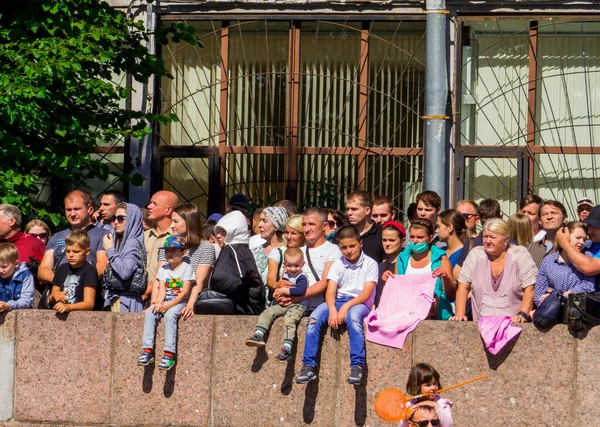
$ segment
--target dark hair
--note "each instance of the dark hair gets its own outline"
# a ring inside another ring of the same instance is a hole
[[[359,241],[361,241],[361,237],[360,233],[356,227],[352,225],[347,225],[349,226],[344,226],[337,230],[336,237],[338,242],[342,240],[343,239],[352,238],[350,239],[355,239]]]
[[[373,199],[372,194],[368,192],[363,190],[359,190],[349,193],[346,198],[346,202],[352,200],[357,200],[363,208],[367,207],[372,208],[373,206]]]
[[[327,211],[325,209],[317,207],[310,207],[304,211],[302,215],[305,216],[310,216],[314,215],[318,216],[321,221],[323,224],[328,220]]]
[[[500,205],[498,201],[494,199],[485,199],[480,202],[479,207],[479,215],[482,223],[490,219],[495,218],[501,218],[501,209]]]
[[[283,199],[275,204],[274,207],[281,207],[285,209],[289,216],[290,216],[297,213],[298,212],[296,204],[292,201],[287,199]]]
[[[205,240],[206,240],[210,239],[211,235],[215,235],[215,225],[216,224],[211,221],[207,221],[202,227],[202,235]]]
[[[327,213],[332,216],[336,223],[337,227],[341,227],[347,225],[347,219],[344,213],[338,210],[331,209],[327,209]]]
[[[412,220],[417,218],[417,203],[413,202],[412,203],[411,202],[407,208],[407,209],[406,213],[408,221],[412,221]]]
[[[434,235],[434,231],[433,226],[429,220],[424,218],[417,218],[413,220],[412,220],[409,227],[409,234],[413,228],[417,229],[421,229],[425,230],[428,234],[429,238],[430,237]]]
[[[561,202],[554,200],[547,200],[541,203],[539,207],[538,215],[541,219],[541,211],[543,206],[549,205],[554,207],[560,209],[562,213],[565,218],[567,217],[567,212],[565,207]]]
[[[466,222],[464,217],[461,213],[454,209],[450,209],[441,213],[439,216],[440,219],[444,225],[448,226],[452,225],[457,236],[457,237],[462,238],[464,233],[467,231]]]
[[[430,365],[425,363],[419,363],[411,368],[406,386],[407,393],[413,396],[419,395],[421,385],[426,384],[432,381],[437,382],[438,388],[441,389],[440,377],[438,372]]]
[[[197,248],[202,240],[200,220],[200,216],[197,207],[189,202],[185,202],[174,209],[174,212],[181,216],[186,224],[186,235],[184,236],[186,243],[186,248],[191,249]]]
[[[125,199],[124,194],[120,191],[115,189],[112,189],[105,191],[102,195],[112,196],[114,199],[116,204],[119,204],[125,201]]]
[[[543,199],[535,194],[531,194],[529,195],[523,199],[521,201],[519,205],[519,210],[521,210],[527,206],[527,205],[535,203],[536,204],[540,205],[543,203]]]
[[[424,191],[417,195],[416,199],[417,205],[420,200],[427,206],[435,208],[436,210],[440,210],[442,201],[440,196],[436,192],[427,190],[428,191]]]

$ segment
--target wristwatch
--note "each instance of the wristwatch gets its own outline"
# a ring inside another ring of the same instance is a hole
[[[530,316],[526,313],[522,311],[518,312],[517,315],[521,317],[527,321],[529,322],[530,320]]]

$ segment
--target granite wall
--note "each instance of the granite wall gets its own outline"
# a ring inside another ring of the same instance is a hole
[[[354,387],[345,382],[349,372],[347,335],[337,341],[327,334],[323,345],[319,380],[308,385],[297,385],[294,380],[301,366],[301,350],[293,362],[283,363],[276,360],[282,335],[281,321],[274,326],[265,352],[246,347],[243,340],[252,333],[256,317],[196,316],[180,324],[178,366],[168,372],[136,366],[143,328],[141,314],[73,313],[61,318],[53,312],[32,310],[8,314],[0,318],[0,420],[11,426],[32,424],[85,426],[89,425],[256,426],[292,426],[308,424],[322,426],[385,425],[373,412],[373,402],[378,392],[389,387],[403,388],[411,365],[418,362],[429,362],[441,372],[442,385],[446,386],[486,373],[488,379],[445,393],[454,403],[453,415],[457,426],[528,426],[600,425],[600,391],[597,386],[600,375],[600,328],[593,329],[585,339],[573,339],[564,327],[557,327],[545,334],[526,324],[520,336],[501,357],[491,357],[484,350],[474,323],[424,322],[410,335],[403,351],[368,343],[368,368],[366,386]],[[300,350],[304,340],[304,324],[299,332]],[[156,342],[162,343],[162,329],[160,325]]]

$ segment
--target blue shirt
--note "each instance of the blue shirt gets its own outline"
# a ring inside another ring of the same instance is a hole
[[[590,246],[589,250],[594,258],[600,258],[600,243],[592,243],[591,248]]]
[[[595,292],[595,277],[586,275],[577,270],[572,264],[566,264],[558,259],[560,253],[556,252],[543,258],[537,277],[534,292],[534,301],[538,306],[541,297],[546,293],[549,288],[562,292],[571,291],[575,293],[588,292]],[[587,257],[592,253],[586,252]]]

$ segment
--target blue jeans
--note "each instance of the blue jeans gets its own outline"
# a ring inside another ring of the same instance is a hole
[[[186,304],[184,303],[180,303],[170,308],[166,313],[152,313],[152,305],[145,314],[144,331],[142,342],[142,348],[146,348],[153,349],[155,344],[156,325],[164,316],[165,340],[165,346],[163,350],[176,353],[177,334],[178,320],[182,310]]]
[[[364,366],[366,357],[365,346],[363,321],[370,311],[370,308],[365,304],[361,304],[351,307],[348,311],[346,321],[348,327],[348,331],[350,346],[350,366]],[[318,363],[316,359],[319,348],[320,339],[323,328],[328,325],[329,311],[326,303],[321,303],[313,312],[309,318],[306,334],[305,344],[302,364],[316,368]],[[350,297],[341,297],[336,299],[335,306],[338,311],[343,304],[354,298]]]

